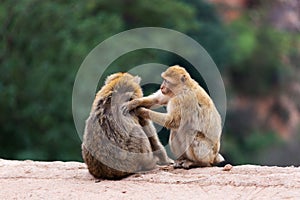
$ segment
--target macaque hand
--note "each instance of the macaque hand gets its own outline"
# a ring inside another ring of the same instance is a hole
[[[124,103],[121,107],[121,108],[123,115],[127,115],[129,112],[137,107],[138,107],[138,101],[134,100],[131,100],[131,101]]]
[[[144,107],[140,107],[135,110],[136,115],[144,119],[150,119],[149,109],[143,108]]]

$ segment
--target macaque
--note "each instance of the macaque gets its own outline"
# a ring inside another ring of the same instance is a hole
[[[86,123],[82,146],[82,154],[84,161],[87,165],[89,171],[95,178],[112,179],[120,179],[136,172],[150,170],[155,168],[156,164],[168,164],[172,162],[168,157],[164,148],[159,140],[155,129],[151,121],[137,116],[133,112],[123,115],[121,107],[124,103],[143,96],[142,90],[139,84],[140,78],[131,75],[127,73],[117,73],[110,76],[106,79],[105,84],[97,94],[92,105],[91,111]]]
[[[163,81],[159,90],[153,94],[147,97],[139,98],[132,100],[124,105],[126,111],[130,111],[136,108],[136,113],[141,117],[145,119],[150,119],[154,122],[171,130],[169,141],[170,148],[176,159],[174,166],[176,168],[183,168],[188,169],[192,167],[203,167],[215,165],[224,161],[223,155],[219,154],[221,133],[222,129],[221,118],[212,100],[202,87],[196,81],[192,79],[187,71],[182,67],[177,65],[168,68],[162,75]],[[167,113],[161,113],[153,111],[147,108],[156,105],[167,105]]]

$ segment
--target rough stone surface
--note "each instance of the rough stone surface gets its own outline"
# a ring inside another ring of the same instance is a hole
[[[202,168],[197,168],[188,170],[180,169],[174,169],[170,166],[161,167],[149,172],[145,173],[136,174],[119,181],[97,180],[92,177],[88,172],[85,164],[77,162],[59,162],[13,161],[0,159],[0,199],[186,199],[275,199],[300,199],[300,167],[272,167],[248,165],[234,166],[228,171],[220,167]]]

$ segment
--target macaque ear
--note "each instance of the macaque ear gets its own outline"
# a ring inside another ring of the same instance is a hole
[[[114,74],[110,75],[106,78],[105,83],[106,84],[108,84],[115,79],[118,78],[119,75],[117,74]]]
[[[181,82],[183,82],[184,83],[187,79],[186,75],[182,75],[181,78]]]
[[[139,76],[135,76],[133,79],[134,82],[138,84],[140,84],[141,78]]]

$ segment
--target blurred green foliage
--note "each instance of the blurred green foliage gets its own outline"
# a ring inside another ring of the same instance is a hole
[[[227,134],[224,134],[222,139],[223,143],[223,148],[226,153],[226,158],[230,163],[239,164],[257,164],[260,159],[259,154],[267,150],[272,146],[280,146],[284,143],[277,134],[273,132],[267,132],[253,131],[252,133],[246,136],[242,137],[239,136],[234,133],[227,132]]]
[[[253,100],[266,98],[270,97],[277,98],[282,95],[289,95],[290,84],[295,83],[300,81],[298,68],[300,55],[300,34],[276,29],[265,20],[266,6],[262,9],[250,10],[245,15],[227,26],[229,27],[232,43],[232,59],[229,67],[226,69],[229,80],[229,89],[231,96],[243,96]],[[254,108],[251,106],[245,109],[238,109],[234,108],[227,113],[227,123],[224,128],[223,147],[222,147],[228,156],[228,159],[237,164],[243,164],[250,163],[254,164],[261,163],[265,164],[269,163],[279,165],[300,165],[296,158],[285,159],[283,158],[293,154],[289,150],[290,142],[284,140],[275,132],[263,122],[259,122],[259,116],[254,112]],[[280,118],[286,121],[290,118],[291,113],[287,112],[279,103],[275,109],[284,109],[280,112]],[[281,149],[281,154],[275,151],[271,155],[272,149]],[[294,153],[300,146],[294,145]],[[250,16],[256,16],[255,20],[249,17]],[[269,156],[265,156],[264,152],[268,152]],[[300,112],[293,109],[294,113]],[[300,105],[296,101],[295,105]],[[271,112],[268,116],[271,117]],[[299,139],[294,140],[299,142]],[[274,163],[275,159],[277,163]]]
[[[255,95],[263,95],[282,84],[286,74],[286,72],[282,70],[284,67],[282,61],[282,55],[286,55],[290,49],[285,45],[289,43],[288,38],[286,33],[280,32],[271,27],[264,25],[264,27],[257,26],[250,21],[242,20],[232,23],[232,30],[236,32],[233,34],[236,41],[234,48],[236,50],[233,55],[232,66],[230,69],[232,84],[238,92],[252,96]]]
[[[1,42],[0,51],[0,122],[1,126],[0,145],[0,156],[4,158],[18,159],[55,160],[81,160],[80,141],[73,124],[71,108],[71,93],[76,73],[85,56],[98,44],[105,39],[121,31],[142,26],[154,26],[170,28],[183,32],[195,32],[200,31],[199,23],[206,24],[197,19],[197,11],[193,6],[182,1],[167,0],[163,1],[137,1],[129,0],[125,1],[117,0],[108,1],[100,0],[79,1],[65,0],[46,0],[42,1],[34,0],[21,1],[13,0],[4,0],[0,5]],[[128,70],[130,66],[150,61],[162,60],[161,52],[145,52],[134,53],[117,62],[119,67],[112,67],[107,73]]]
[[[73,85],[77,71],[85,57],[94,47],[110,36],[132,28],[152,26],[170,28],[187,34],[200,43],[212,57],[221,71],[228,73],[233,93],[242,93],[250,95],[264,94],[287,79],[288,70],[283,70],[282,55],[288,55],[294,60],[299,60],[298,51],[293,48],[295,38],[286,33],[277,31],[270,27],[257,25],[247,18],[243,18],[231,24],[224,24],[216,12],[214,6],[203,0],[112,0],[108,1],[100,0],[77,1],[71,0],[28,0],[24,1],[14,0],[2,0],[0,6],[0,111],[0,157],[10,159],[61,160],[81,160],[81,153],[80,140],[75,129],[72,116],[71,99]],[[231,161],[237,163],[256,162],[255,155],[260,149],[269,147],[272,141],[277,141],[275,134],[269,133],[263,134],[258,131],[253,131],[245,138],[237,136],[243,134],[227,127],[228,135],[223,137],[224,144],[222,150]],[[192,72],[193,68],[186,61],[179,57],[160,50],[147,49],[131,52],[117,59],[105,73],[105,75],[118,71],[127,71],[133,66],[151,62],[162,63],[166,65],[179,64],[187,66]],[[160,137],[164,144],[168,143],[164,128]],[[145,95],[149,94],[154,88],[145,87]],[[196,77],[197,81],[202,82],[201,77]],[[100,80],[99,87],[104,82]]]

